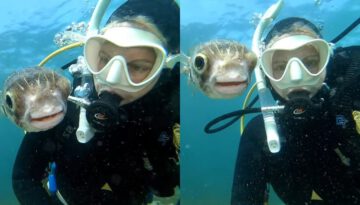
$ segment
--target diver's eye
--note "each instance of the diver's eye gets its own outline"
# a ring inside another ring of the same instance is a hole
[[[203,53],[202,55],[201,53],[197,55],[194,60],[193,64],[197,71],[201,73],[204,71],[207,65],[207,58]]]
[[[6,104],[11,110],[13,107],[13,103],[11,98],[9,94],[6,94],[6,100],[5,98]]]

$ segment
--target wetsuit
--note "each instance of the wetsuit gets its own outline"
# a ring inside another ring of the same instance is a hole
[[[170,196],[174,194],[174,189],[179,183],[179,166],[177,153],[173,141],[173,125],[179,122],[179,66],[171,71],[164,69],[160,79],[151,92],[134,102],[121,107],[127,112],[128,118],[125,122],[102,133],[98,133],[87,143],[83,144],[78,142],[75,133],[77,128],[79,110],[70,103],[66,117],[56,128],[43,132],[26,134],[18,152],[13,171],[13,187],[16,195],[21,204],[32,204],[36,205],[59,204],[56,197],[51,197],[43,187],[43,181],[48,175],[49,162],[55,162],[57,166],[56,171],[56,178],[58,189],[68,204],[104,204],[109,205],[114,204],[139,205],[151,200],[152,193],[158,196]]]
[[[263,120],[261,116],[254,117],[247,125],[241,138],[235,170],[232,192],[231,205],[263,205],[266,199],[268,184],[272,185],[275,191],[285,204],[291,205],[318,204],[341,204],[345,205],[360,204],[360,168],[360,135],[357,131],[351,112],[355,110],[360,110],[360,76],[360,47],[338,49],[328,69],[327,82],[332,89],[326,98],[324,104],[305,119],[294,119],[285,113],[277,114],[276,119],[282,147],[279,153],[271,154],[267,146]],[[318,194],[322,200],[311,200],[314,193]]]

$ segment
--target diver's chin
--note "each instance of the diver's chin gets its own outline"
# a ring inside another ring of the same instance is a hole
[[[108,92],[108,93],[120,95],[119,93],[112,89],[107,87],[102,87],[96,92],[98,92],[98,96],[99,95],[104,92]]]
[[[65,114],[65,112],[63,108],[62,110],[52,113],[45,115],[33,117],[32,118],[30,114],[29,121],[29,123],[32,128],[33,128],[32,131],[44,131],[52,128],[59,124],[64,118]]]
[[[221,95],[233,97],[240,95],[244,92],[248,85],[247,81],[245,82],[239,81],[235,81],[237,82],[218,82],[214,84],[214,89]]]
[[[298,88],[294,88],[292,89],[288,89],[286,93],[286,95],[282,96],[288,101],[293,98],[295,98],[299,96],[303,96],[301,97],[310,99],[313,97],[313,93],[311,93],[308,89]]]

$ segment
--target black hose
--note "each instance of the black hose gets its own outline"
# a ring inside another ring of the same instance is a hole
[[[332,40],[329,42],[334,43],[335,43],[339,41],[340,40],[351,31],[359,24],[360,24],[360,18],[359,18],[355,21],[342,32],[336,37]]]
[[[210,134],[215,133],[224,129],[232,124],[238,120],[241,116],[245,114],[261,112],[261,108],[247,108],[243,110],[239,110],[228,113],[218,117],[208,123],[205,127],[204,131],[208,134]],[[220,122],[231,117],[233,117],[233,119],[223,125],[216,128],[211,128],[211,127]]]
[[[225,114],[216,118],[208,123],[205,127],[204,131],[208,134],[215,133],[224,129],[236,122],[242,115],[250,113],[254,113],[257,111],[252,112],[250,109],[257,101],[259,98],[259,96],[256,96],[245,109],[246,110],[240,110]],[[217,123],[226,119],[232,117],[234,118],[232,120],[217,128],[211,129],[210,128]],[[261,109],[259,108],[253,108],[256,109],[260,109],[261,112]],[[239,113],[238,115],[236,114]],[[248,111],[249,110],[251,111]]]
[[[66,64],[62,66],[61,65],[61,69],[65,70],[66,69],[73,64],[76,64],[77,63],[77,59],[75,59]]]
[[[251,108],[257,101],[259,98],[258,94],[249,104],[246,108],[247,110],[247,108]]]

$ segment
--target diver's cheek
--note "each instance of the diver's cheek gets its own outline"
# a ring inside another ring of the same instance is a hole
[[[135,92],[129,92],[122,90],[120,90],[118,89],[112,91],[123,98],[123,99],[120,104],[120,105],[124,105],[135,101],[139,99],[148,93],[154,86],[156,82],[155,80],[154,82],[153,82],[143,89],[139,91]]]
[[[113,90],[114,93],[118,95],[122,98],[122,102],[121,100],[120,105],[124,105],[129,103],[135,101],[137,97],[136,93],[131,93],[126,91],[120,90],[116,89],[118,90]]]
[[[95,89],[97,93],[102,92],[100,91],[105,90],[104,87],[106,86],[103,86],[95,82],[94,85],[95,83]]]

